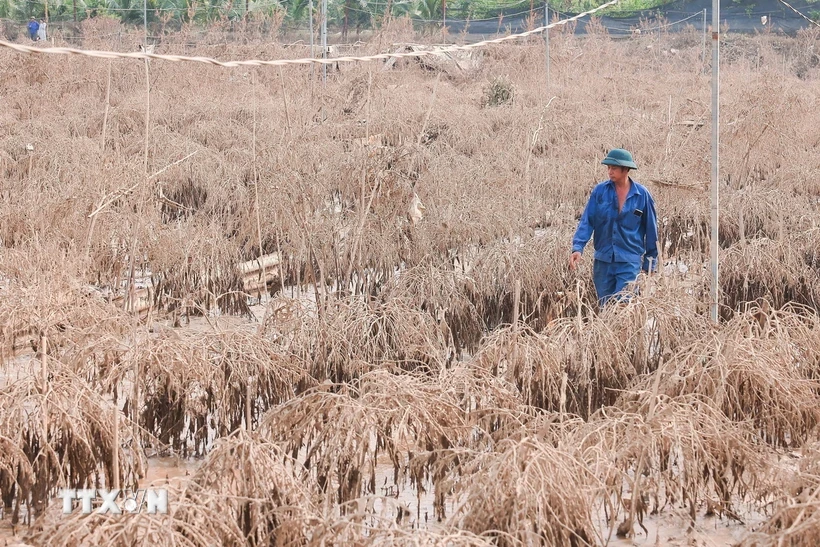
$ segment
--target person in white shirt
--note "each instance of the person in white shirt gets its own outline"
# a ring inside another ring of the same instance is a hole
[[[47,41],[47,23],[45,20],[41,20],[37,31],[38,41]]]

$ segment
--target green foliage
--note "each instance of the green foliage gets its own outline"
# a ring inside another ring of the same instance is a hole
[[[626,17],[633,16],[636,12],[654,9],[670,3],[669,0],[622,0],[616,5],[606,9],[598,13],[613,17]],[[592,9],[606,2],[608,0],[570,0],[567,7],[560,8],[570,12],[578,13]]]
[[[437,20],[442,18],[441,4],[441,0],[417,0],[415,12],[417,16],[426,20]]]
[[[460,18],[469,19],[487,19],[497,17],[503,14],[508,14],[519,13],[528,10],[530,6],[529,0],[506,1],[488,0],[464,0],[455,5],[457,10]],[[535,3],[536,8],[542,11],[543,1]],[[450,11],[449,4],[448,2],[448,11]]]
[[[48,2],[50,20],[55,21],[72,20],[75,2],[78,19],[105,15],[115,17],[129,24],[143,24],[143,0],[0,0],[0,17],[23,22],[32,16],[44,17],[44,1]],[[389,2],[392,17],[407,16],[433,22],[442,20],[442,0],[337,0],[328,0],[328,25],[332,28],[341,28],[346,18],[348,27],[376,27],[384,17]],[[237,19],[245,16],[245,0],[148,0],[148,21],[168,21],[205,23],[221,19]],[[490,19],[506,15],[525,13],[531,8],[530,0],[447,0],[447,19]],[[305,28],[308,26],[309,0],[251,0],[248,5],[250,12],[271,16],[284,10],[286,26]],[[633,15],[637,11],[652,9],[665,4],[670,0],[622,0],[619,4],[602,12],[612,17]],[[608,0],[549,0],[551,6],[561,11],[578,13],[598,6]],[[539,15],[543,12],[544,0],[534,0],[532,5]],[[318,13],[320,0],[314,0],[314,12]],[[811,11],[813,17],[817,18],[819,12]],[[732,0],[739,3],[747,0]]]
[[[308,20],[310,10],[309,7],[309,0],[284,0],[281,4],[282,8],[286,11],[286,21],[291,22],[299,22]],[[314,4],[314,10],[316,7]]]
[[[108,0],[108,8],[125,23],[139,24],[143,22],[143,0]],[[155,19],[156,10],[159,6],[157,4],[157,0],[147,0],[148,20],[151,21]]]
[[[500,76],[495,78],[485,90],[484,94],[483,105],[492,107],[506,105],[513,103],[515,91],[512,83],[506,76]]]

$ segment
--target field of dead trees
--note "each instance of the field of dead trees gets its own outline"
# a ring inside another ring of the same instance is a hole
[[[333,66],[323,84],[321,67],[223,69],[202,64],[0,53],[0,532],[8,545],[453,545],[609,545],[717,545],[802,546],[820,541],[820,34],[727,36],[722,49],[720,323],[709,320],[710,57],[696,31],[612,40],[603,30],[581,37],[554,30],[548,87],[542,39],[480,49],[468,55]],[[578,273],[567,270],[572,233],[592,185],[607,177],[600,160],[614,146],[631,149],[640,167],[634,176],[656,196],[662,257],[658,274],[640,278],[641,295],[623,305],[597,310],[588,248]],[[143,487],[153,461],[172,456],[192,467],[185,479],[170,483],[168,515],[64,515],[54,497],[61,488]],[[182,33],[156,44],[156,53],[194,54],[227,60],[305,57],[306,48],[255,41],[227,43],[216,32],[197,47]],[[363,55],[406,47],[420,38],[398,23],[354,51]],[[113,47],[93,36],[104,30],[87,21],[82,48]],[[138,34],[117,44],[121,51],[137,51]]]

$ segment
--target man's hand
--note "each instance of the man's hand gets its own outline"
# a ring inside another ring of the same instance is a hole
[[[569,266],[570,270],[575,271],[582,258],[582,254],[579,252],[573,252],[569,260]]]

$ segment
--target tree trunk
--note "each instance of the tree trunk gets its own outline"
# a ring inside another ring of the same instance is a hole
[[[344,17],[342,33],[342,41],[346,43],[348,33],[349,11],[349,0],[345,0],[344,9]]]

